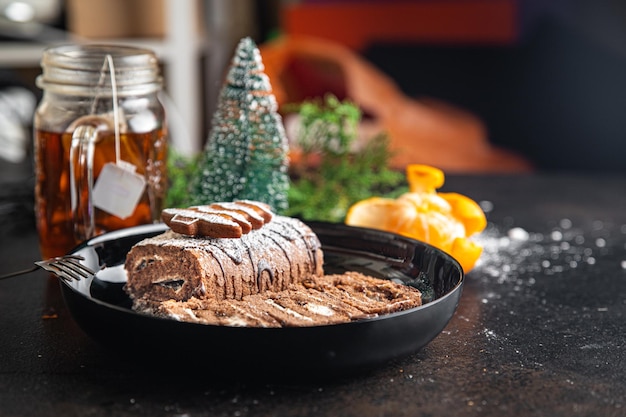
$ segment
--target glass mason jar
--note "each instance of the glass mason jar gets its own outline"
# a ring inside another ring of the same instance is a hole
[[[82,241],[108,231],[159,221],[166,190],[167,131],[164,108],[158,98],[162,83],[158,61],[153,51],[131,47],[103,45],[70,45],[45,49],[41,62],[42,73],[37,79],[37,86],[43,90],[43,96],[34,116],[35,209],[42,257],[48,258],[65,254]]]

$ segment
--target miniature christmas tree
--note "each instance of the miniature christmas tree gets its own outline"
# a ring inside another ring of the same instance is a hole
[[[194,204],[206,204],[217,201],[229,201],[245,199],[260,201],[269,204],[277,212],[284,212],[288,206],[287,192],[289,187],[288,164],[288,143],[275,97],[272,93],[269,79],[265,73],[259,50],[252,39],[244,38],[240,42],[233,57],[225,83],[220,93],[208,141],[200,158],[197,173],[191,185],[192,200]]]

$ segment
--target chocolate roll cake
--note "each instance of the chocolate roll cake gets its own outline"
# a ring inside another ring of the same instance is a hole
[[[183,301],[193,298],[219,300],[229,299],[240,300],[245,296],[265,291],[280,291],[306,278],[323,274],[323,256],[318,238],[310,228],[297,219],[275,215],[270,222],[257,229],[253,229],[237,238],[221,238],[186,235],[169,230],[162,234],[139,242],[128,253],[125,264],[128,280],[124,289],[134,301],[143,298],[155,302],[168,300]]]

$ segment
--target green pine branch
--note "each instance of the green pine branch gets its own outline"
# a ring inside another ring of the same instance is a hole
[[[293,111],[297,111],[300,117],[300,128],[295,142],[303,153],[303,160],[308,160],[311,155],[319,155],[320,163],[316,169],[306,166],[291,166],[292,180],[288,195],[289,199],[289,209],[287,214],[307,220],[342,221],[351,205],[360,200],[376,195],[389,195],[399,193],[398,188],[404,180],[404,175],[389,168],[391,156],[387,135],[379,135],[368,140],[362,148],[357,150],[352,149],[362,115],[358,107],[349,101],[339,101],[335,96],[328,96],[322,101],[310,101],[289,108]]]
[[[185,157],[170,148],[168,155],[167,168],[169,183],[165,203],[165,207],[178,207],[180,208],[192,206],[192,196],[190,192],[190,185],[197,174],[198,157]]]

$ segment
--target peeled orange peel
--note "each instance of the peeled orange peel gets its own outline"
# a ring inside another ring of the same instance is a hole
[[[345,223],[352,226],[368,227],[391,232],[426,242],[446,252],[455,258],[466,272],[471,271],[482,252],[482,247],[470,239],[471,236],[484,230],[487,224],[484,212],[476,202],[466,196],[456,193],[438,193],[437,189],[443,186],[445,178],[442,170],[426,165],[414,164],[408,166],[406,172],[409,188],[408,192],[395,199],[391,198],[373,197],[359,201],[349,208],[346,216]]]

